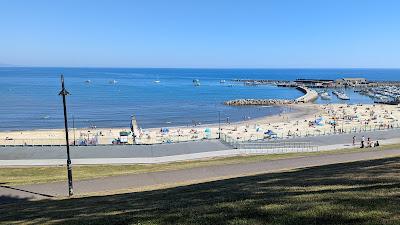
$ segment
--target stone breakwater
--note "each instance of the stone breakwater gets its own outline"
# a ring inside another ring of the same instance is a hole
[[[300,86],[296,87],[296,88],[306,94],[294,100],[284,99],[240,99],[230,100],[223,103],[226,105],[234,106],[255,105],[285,105],[299,103],[304,103],[311,102],[317,99],[319,94],[315,91],[306,87]]]
[[[234,106],[255,105],[280,105],[291,104],[295,103],[295,100],[279,99],[236,99],[234,100],[227,101],[223,104],[227,105]]]

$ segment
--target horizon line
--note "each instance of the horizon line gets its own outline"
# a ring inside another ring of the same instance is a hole
[[[400,69],[400,67],[155,67],[151,66],[147,67],[139,66],[135,67],[125,66],[114,66],[116,67],[110,66],[35,66],[15,65],[0,65],[0,69],[3,68],[56,68],[87,69],[206,69],[204,70],[211,69],[250,69],[248,70],[257,69],[269,69],[273,70],[275,69],[280,70],[285,69],[289,70],[304,69],[376,69],[391,70],[391,69],[395,70]]]

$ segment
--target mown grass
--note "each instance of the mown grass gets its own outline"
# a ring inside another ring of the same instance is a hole
[[[354,148],[321,152],[299,153],[276,154],[264,155],[251,155],[220,158],[181,162],[157,164],[149,164],[145,165],[141,164],[129,165],[77,165],[73,166],[73,176],[74,180],[81,180],[105,177],[130,174],[175,170],[207,166],[229,164],[246,163],[269,160],[273,160],[306,156],[328,154],[345,153],[367,151],[373,150],[375,151],[400,148],[400,144],[394,144],[372,149],[366,149]],[[35,167],[4,167],[0,168],[0,183],[4,183],[10,186],[53,182],[66,181],[66,166],[37,166]]]
[[[308,225],[319,224],[364,224],[389,225],[400,224],[400,157],[389,158],[314,167],[295,170],[243,177],[151,191],[55,200],[24,201],[0,206],[0,224],[22,223],[27,224],[145,224],[149,225],[190,224],[249,224],[253,225],[264,224],[304,224]]]

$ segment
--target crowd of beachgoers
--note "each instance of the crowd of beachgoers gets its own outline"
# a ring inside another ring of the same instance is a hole
[[[395,128],[399,128],[400,107],[396,105],[364,104],[330,104],[320,105],[319,104],[306,104],[290,105],[288,112],[277,115],[234,123],[221,123],[220,128],[218,124],[184,127],[155,128],[147,129],[136,129],[134,140],[133,133],[129,127],[125,128],[97,128],[93,127],[89,129],[80,128],[78,129],[70,129],[70,144],[77,145],[122,144],[145,144],[170,143],[208,139],[216,139],[220,137],[225,140],[234,141],[266,140],[284,138],[291,138],[309,136],[328,135],[336,133],[354,133],[362,131],[378,130]],[[0,145],[65,145],[65,134],[63,129],[53,129],[50,130],[14,131],[4,132],[0,132]]]

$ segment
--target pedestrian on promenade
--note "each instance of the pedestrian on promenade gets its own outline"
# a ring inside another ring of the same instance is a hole
[[[362,135],[361,144],[361,148],[362,148],[366,147],[364,145],[365,141],[365,137],[363,136]]]
[[[355,145],[356,141],[356,136],[353,136],[353,147]]]

